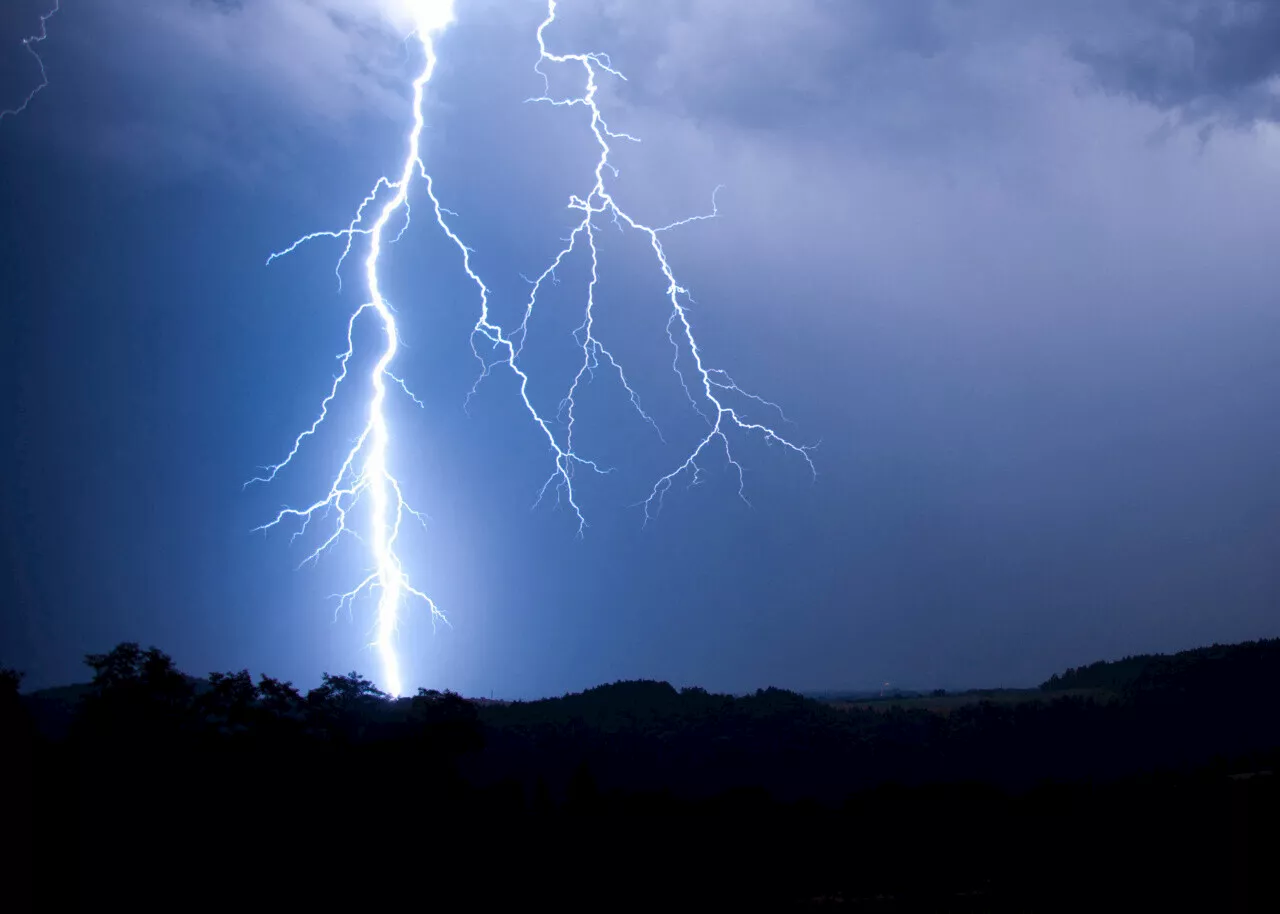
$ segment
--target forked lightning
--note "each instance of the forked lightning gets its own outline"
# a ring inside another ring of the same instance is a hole
[[[638,221],[620,206],[607,187],[607,176],[619,174],[611,159],[611,141],[640,142],[635,136],[610,129],[597,100],[601,76],[625,80],[606,53],[554,53],[547,48],[546,32],[556,21],[557,1],[548,0],[548,12],[536,31],[539,54],[534,70],[543,78],[544,93],[528,101],[585,110],[598,152],[591,185],[585,194],[571,196],[567,207],[583,214],[562,248],[532,284],[521,322],[511,334],[504,334],[484,308],[472,339],[486,340],[499,354],[498,360],[487,360],[476,350],[483,366],[477,385],[504,362],[519,376],[526,406],[550,437],[556,467],[539,492],[539,500],[553,486],[574,512],[580,534],[587,523],[574,491],[574,470],[583,466],[603,473],[601,466],[579,454],[574,444],[576,396],[583,383],[603,363],[615,373],[634,410],[661,437],[656,421],[642,408],[641,400],[618,361],[595,332],[596,293],[599,280],[596,218],[605,216],[613,225],[636,230],[647,244],[666,283],[667,334],[674,351],[672,366],[691,405],[706,422],[706,431],[672,470],[658,479],[641,503],[646,523],[653,517],[673,483],[684,474],[694,483],[700,480],[702,458],[718,443],[738,477],[738,495],[746,502],[744,469],[731,452],[730,432],[754,433],[800,456],[816,476],[816,469],[809,454],[810,446],[796,445],[770,425],[747,419],[740,401],[746,400],[784,416],[777,405],[743,389],[724,370],[708,366],[697,342],[687,306],[691,299],[688,290],[677,281],[659,237],[668,230],[718,216],[714,192],[712,212],[656,227]],[[585,245],[590,265],[582,322],[574,333],[583,357],[559,408],[564,427],[561,441],[552,433],[527,397],[528,378],[518,363],[540,293],[579,245]],[[580,96],[552,98],[547,64],[581,66],[584,82]],[[680,366],[682,357],[692,363],[694,379],[692,390]]]
[[[539,54],[534,70],[543,78],[543,92],[528,101],[584,111],[598,155],[587,192],[569,197],[568,209],[582,213],[562,248],[534,280],[515,330],[505,331],[491,312],[491,292],[472,266],[472,252],[449,224],[450,211],[441,205],[421,154],[426,89],[436,69],[435,39],[454,21],[453,0],[399,0],[414,22],[412,34],[422,48],[425,64],[412,84],[412,120],[405,157],[395,177],[380,177],[344,228],[308,233],[267,259],[268,264],[310,241],[327,237],[344,243],[335,268],[341,286],[341,269],[360,238],[369,247],[363,263],[364,301],[350,316],[338,371],[314,421],[296,436],[286,456],[249,482],[269,483],[295,460],[305,442],[319,431],[340,391],[357,382],[349,374],[358,322],[373,322],[379,330],[380,349],[365,382],[365,424],[322,495],[306,507],[285,507],[259,531],[293,521],[300,536],[317,517],[334,519],[331,530],[302,563],[313,562],[348,534],[365,545],[372,567],[354,587],[337,597],[339,610],[366,594],[378,597],[373,642],[382,666],[380,685],[393,697],[403,693],[404,677],[394,639],[406,601],[415,597],[428,607],[433,621],[446,619],[433,600],[412,582],[396,549],[405,517],[424,518],[409,506],[390,464],[392,434],[387,415],[387,398],[393,387],[422,405],[392,368],[400,343],[395,315],[383,294],[380,273],[383,246],[401,236],[409,224],[410,192],[420,177],[438,225],[460,252],[462,268],[478,289],[480,312],[470,340],[482,367],[471,393],[498,367],[512,370],[526,411],[547,441],[555,465],[537,494],[536,505],[552,490],[571,508],[580,536],[587,524],[574,484],[580,468],[606,474],[610,469],[579,453],[576,441],[578,393],[600,368],[614,374],[636,414],[661,437],[658,423],[643,407],[638,391],[597,330],[600,219],[640,235],[665,282],[666,332],[674,353],[671,365],[689,402],[705,421],[705,431],[639,503],[646,524],[661,507],[665,494],[681,476],[698,483],[709,451],[720,449],[738,476],[738,495],[746,501],[744,471],[731,449],[730,434],[755,434],[796,454],[815,473],[809,446],[795,444],[770,424],[746,418],[748,403],[786,419],[777,405],[741,388],[725,371],[707,365],[689,317],[690,292],[677,281],[661,241],[664,233],[692,222],[717,217],[716,192],[712,194],[712,212],[656,227],[640,222],[620,206],[609,189],[608,177],[619,174],[611,159],[613,142],[640,142],[635,136],[610,129],[598,101],[601,78],[625,79],[605,53],[555,53],[548,49],[547,32],[556,22],[557,0],[548,0],[547,14],[535,31]],[[581,321],[573,335],[581,351],[570,386],[552,414],[542,412],[532,401],[529,375],[520,361],[541,292],[575,252],[583,252],[590,266]],[[0,113],[0,119],[22,112],[49,82],[37,45],[47,37],[47,22],[60,9],[59,1],[40,19],[40,31],[23,42],[40,66],[41,82],[18,107]],[[553,98],[547,66],[580,67],[584,81],[581,95]]]

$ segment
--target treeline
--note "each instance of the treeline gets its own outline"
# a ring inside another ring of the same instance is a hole
[[[94,677],[60,718],[47,698],[19,695],[17,674],[0,675],[7,786],[28,789],[10,804],[34,871],[32,900],[60,910],[98,904],[106,892],[151,887],[176,907],[226,887],[239,905],[252,884],[254,905],[270,903],[261,886],[277,886],[281,903],[335,907],[342,889],[354,887],[359,903],[390,893],[401,907],[473,907],[538,900],[605,911],[638,903],[780,906],[837,898],[862,909],[1041,910],[1106,886],[1140,906],[1170,899],[1223,911],[1264,897],[1279,805],[1271,771],[1280,759],[1280,641],[1211,648],[1149,664],[1111,701],[1046,693],[1046,700],[1004,705],[981,701],[939,715],[926,710],[848,711],[777,688],[738,698],[659,682],[619,682],[555,699],[505,704],[473,703],[453,693],[424,691],[392,702],[359,674],[326,675],[314,690],[243,671],[196,679],[179,672],[165,653],[130,643],[86,659]]]
[[[1199,675],[1219,680],[1225,677],[1238,677],[1241,689],[1249,689],[1255,676],[1265,676],[1267,666],[1273,668],[1280,657],[1280,639],[1265,639],[1232,645],[1217,644],[1167,655],[1151,654],[1130,655],[1115,661],[1097,661],[1085,666],[1069,668],[1061,674],[1055,674],[1039,686],[1045,692],[1087,689],[1126,693],[1136,690],[1160,688],[1162,683],[1176,679],[1189,681]]]

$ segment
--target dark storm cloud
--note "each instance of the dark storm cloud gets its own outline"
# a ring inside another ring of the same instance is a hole
[[[1008,0],[849,3],[842,0],[804,0],[783,4],[704,0],[699,2],[594,0],[561,4],[551,46],[608,50],[629,79],[601,87],[615,102],[746,135],[785,137],[788,142],[839,141],[877,157],[957,155],[981,159],[994,143],[1003,156],[1051,94],[1071,81],[1086,91],[1121,95],[1192,120],[1239,122],[1276,115],[1280,96],[1267,87],[1280,59],[1280,4],[1206,0],[1057,0],[1029,5]],[[391,122],[403,108],[404,57],[394,19],[401,6],[393,0],[310,0],[304,3],[265,2],[248,6],[216,0],[171,4],[142,0],[138,4],[112,5],[117,35],[162,32],[167,84],[180,85],[192,123],[183,135],[167,115],[160,138],[137,123],[131,129],[150,138],[139,147],[211,148],[229,132],[220,125],[249,107],[279,104],[340,140],[353,135],[352,120],[371,113]],[[541,16],[539,3],[519,6],[476,0],[460,9],[475,52],[514,30],[526,36]],[[528,50],[516,58],[491,58],[485,72],[529,72]],[[261,151],[228,150],[228,167],[242,171]],[[139,79],[149,79],[158,66],[149,54]]]
[[[878,4],[848,3],[831,0],[785,4],[739,3],[711,0],[699,3],[604,3],[566,23],[566,34],[577,28],[598,42],[601,35],[618,36],[612,44],[630,80],[617,91],[626,102],[677,111],[694,120],[754,131],[800,130],[829,136],[857,124],[859,133],[876,134],[879,146],[914,147],[932,142],[941,131],[953,136],[989,126],[997,111],[984,102],[982,85],[995,61],[1013,56],[1007,49],[989,46],[976,55],[971,33],[983,23],[971,10],[943,2]]]
[[[938,137],[1000,131],[1012,115],[1004,103],[1013,83],[1035,82],[1040,74],[1021,65],[1029,47],[1078,67],[1082,82],[1178,114],[1186,121],[1216,121],[1239,124],[1280,115],[1280,2],[1273,0],[1066,0],[1031,4],[997,0],[931,0],[919,3],[849,3],[827,0],[779,5],[711,1],[647,5],[604,3],[582,19],[585,31],[617,35],[644,71],[622,93],[642,105],[660,96],[668,107],[674,98],[690,117],[757,129],[803,128],[810,131],[854,121],[881,143],[910,147]]]
[[[1098,38],[1077,41],[1074,46],[1075,57],[1090,67],[1102,88],[1127,94],[1161,109],[1176,111],[1189,121],[1219,120],[1231,123],[1248,123],[1258,119],[1276,120],[1280,111],[1280,4],[1272,0],[1196,0],[1136,0],[1127,4],[1116,4],[1114,15],[1121,28],[1110,40]]]

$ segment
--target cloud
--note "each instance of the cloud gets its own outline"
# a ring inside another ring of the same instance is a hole
[[[1275,221],[1250,200],[1260,182],[1275,182],[1276,136],[1264,130],[1223,134],[1210,153],[1167,130],[1167,108],[1202,95],[1194,82],[1175,92],[1138,79],[1143,38],[1195,27],[1227,49],[1239,42],[1266,56],[1241,23],[1271,24],[1273,6],[1229,14],[1235,3],[1086,0],[1028,5],[1005,0],[846,3],[841,0],[800,0],[785,4],[666,0],[565,0],[549,40],[553,48],[607,50],[629,80],[607,82],[602,95],[614,127],[641,135],[646,142],[619,150],[622,192],[642,217],[661,224],[707,207],[712,187],[724,183],[722,220],[688,229],[674,245],[691,264],[732,262],[731,252],[749,250],[786,268],[864,260],[862,281],[890,291],[918,285],[923,296],[951,269],[961,274],[986,257],[995,276],[1078,260],[1104,236],[1114,243],[1096,254],[1157,262],[1176,247],[1196,260],[1208,226],[1241,235],[1242,249],[1253,250]],[[199,0],[114,0],[110,46],[128,99],[109,119],[107,149],[131,150],[152,165],[163,156],[270,180],[343,162],[356,192],[385,167],[403,126],[410,55],[393,20],[394,0],[264,0],[246,5]],[[535,90],[533,32],[546,7],[485,1],[458,4],[459,22],[442,41],[442,67],[431,104],[433,159],[447,197],[487,173],[484,189],[554,187],[565,200],[584,149],[575,111],[522,108],[519,101]],[[1268,64],[1210,67],[1220,99],[1235,98]],[[500,219],[489,200],[477,199],[469,211]],[[1127,70],[1108,71],[1105,60],[1130,62]]]
[[[261,181],[276,173],[287,174],[309,141],[322,135],[328,145],[338,145],[371,123],[400,115],[407,98],[406,74],[414,62],[413,49],[402,40],[407,33],[401,0],[108,0],[78,7],[60,20],[56,53],[74,57],[92,84],[63,96],[69,104],[63,130],[67,142],[82,146],[87,133],[90,147],[141,175],[162,179],[214,172],[240,180]]]
[[[856,122],[875,134],[882,146],[908,150],[923,137],[925,123],[952,137],[968,131],[986,133],[1004,128],[1005,96],[1035,85],[1041,74],[1019,71],[1016,58],[1035,46],[1043,57],[1079,64],[1093,89],[1123,94],[1189,121],[1242,125],[1280,115],[1280,0],[1060,0],[1031,4],[1007,0],[931,0],[909,3],[814,0],[784,4],[736,3],[726,0],[641,4],[603,0],[580,17],[595,35],[614,35],[640,59],[643,78],[627,89],[635,99],[674,99],[690,117],[732,121],[740,126],[821,129],[823,123]]]
[[[1274,122],[1280,115],[1280,3],[1270,0],[1133,0],[1115,5],[1115,20],[1123,26],[1109,36],[1095,36],[1077,41],[1073,53],[1093,69],[1101,87],[1125,93],[1161,109],[1176,111],[1185,120],[1247,124],[1260,119]]]
[[[1280,4],[1221,0],[1070,0],[1030,5],[1004,0],[933,0],[917,3],[798,0],[784,4],[670,0],[562,2],[551,42],[558,47],[609,50],[629,81],[605,87],[605,98],[622,105],[753,142],[837,143],[854,155],[892,160],[953,156],[1005,168],[1008,151],[1041,115],[1044,102],[1062,90],[1117,93],[1187,121],[1240,124],[1275,116],[1280,99]],[[105,38],[92,43],[134,105],[108,123],[105,150],[132,150],[153,169],[166,154],[211,163],[222,145],[226,167],[247,176],[284,167],[302,150],[298,130],[322,136],[334,148],[402,116],[415,49],[402,40],[408,28],[407,0],[109,0],[94,14],[79,10]],[[458,4],[459,22],[443,40],[449,68],[463,55],[486,57],[488,85],[530,65],[532,32],[544,9],[540,3],[515,4],[477,0]],[[494,58],[492,47],[522,48],[520,57]],[[481,99],[444,101],[455,113]],[[140,136],[157,137],[159,144],[131,145]],[[525,44],[511,41],[517,28]]]
[[[1206,149],[1192,132],[1166,131],[1167,112],[1131,94],[1099,92],[1095,70],[1073,53],[1080,36],[1112,34],[1119,28],[1099,7],[1018,14],[1008,3],[929,4],[930,15],[896,12],[902,4],[865,4],[857,17],[841,12],[853,4],[790,4],[795,18],[770,19],[762,4],[681,4],[670,20],[616,3],[588,25],[567,18],[554,46],[608,49],[630,81],[610,86],[611,125],[644,138],[644,144],[620,148],[620,199],[656,224],[705,209],[711,188],[722,183],[720,220],[684,228],[668,242],[675,265],[700,302],[697,317],[710,352],[736,358],[724,366],[773,394],[804,374],[840,386],[797,356],[788,377],[774,374],[768,358],[752,358],[734,323],[738,319],[785,350],[804,351],[810,334],[851,333],[850,341],[889,326],[942,363],[1004,366],[1045,383],[1069,385],[1065,350],[1102,385],[1130,371],[1113,341],[1157,340],[1197,322],[1225,324],[1257,311],[1275,277],[1267,252],[1280,219],[1263,201],[1280,190],[1280,142],[1267,129],[1225,131]],[[524,183],[533,182],[551,153],[512,163]],[[1157,347],[1144,362],[1173,376]],[[564,135],[584,125],[547,113]],[[829,426],[832,417],[808,415],[805,428]],[[606,41],[602,22],[614,22],[617,41]],[[761,35],[776,38],[762,63]],[[830,88],[810,95],[804,87],[824,80]],[[805,398],[777,394],[790,408]],[[753,104],[769,112],[743,115]]]
[[[592,35],[617,35],[624,50],[618,57],[631,80],[619,94],[636,105],[660,106],[706,124],[723,124],[754,131],[794,130],[822,136],[871,137],[880,149],[902,152],[967,132],[991,128],[1001,115],[990,95],[1000,77],[1000,59],[1015,50],[1006,34],[991,31],[980,44],[972,39],[981,19],[947,3],[848,3],[819,0],[782,4],[733,3],[729,0],[641,5],[609,0],[582,17]]]
[[[247,4],[229,3],[224,0],[188,0],[184,2],[142,2],[120,10],[151,36],[151,40],[172,48],[182,59],[171,56],[168,62],[218,81],[230,80],[237,89],[252,89],[254,98],[278,100],[310,118],[339,121],[359,112],[388,110],[399,98],[398,78],[409,55],[398,38],[407,34],[400,16],[391,14],[401,6],[394,0],[265,0]]]

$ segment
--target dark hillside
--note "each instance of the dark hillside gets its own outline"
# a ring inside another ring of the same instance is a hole
[[[1173,902],[1206,910],[1272,910],[1279,796],[1273,771],[1280,762],[1280,666],[1276,642],[1257,642],[1152,659],[1111,699],[1045,691],[1041,700],[994,701],[982,696],[939,713],[921,708],[844,708],[775,688],[736,698],[657,682],[617,682],[553,700],[479,703],[436,691],[391,701],[359,675],[327,676],[306,694],[285,682],[240,671],[195,681],[177,671],[164,653],[128,644],[89,659],[94,682],[76,691],[18,696],[16,675],[4,677],[5,781],[37,908],[66,911],[126,893],[141,907],[244,902],[332,906],[411,896],[424,907],[452,909],[551,902],[562,909],[616,909],[642,904],[767,909],[837,903],[850,910],[1073,910],[1102,896],[1135,911]]]

